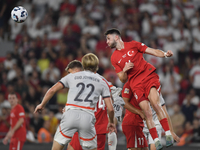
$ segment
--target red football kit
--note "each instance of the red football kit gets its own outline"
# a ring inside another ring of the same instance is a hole
[[[96,121],[95,126],[97,137],[97,150],[103,150],[105,149],[106,137],[107,132],[108,134],[107,127],[108,123],[108,119],[106,107],[104,102],[101,98],[97,104],[95,115]],[[82,148],[79,141],[78,132],[76,132],[72,138],[71,143],[70,141],[70,145],[75,149],[73,150],[82,150]]]
[[[24,118],[24,122],[23,123],[15,132],[11,139],[10,146],[10,150],[16,149],[17,150],[17,149],[21,150],[25,141],[26,141],[26,132],[25,117],[25,113],[24,109],[21,105],[17,104],[14,108],[13,107],[10,113],[10,124],[12,129],[16,124],[20,118]]]
[[[127,148],[141,148],[148,147],[148,145],[144,134],[143,131],[144,124],[142,118],[138,115],[131,112],[127,110],[126,111],[125,116],[124,116],[122,124],[122,129],[124,134],[125,134],[127,142]],[[127,81],[123,87],[122,93],[122,97],[129,98],[130,100],[129,102],[136,108],[141,110],[139,103],[142,101],[147,100],[144,96],[139,99],[141,100],[137,101],[136,101],[135,97],[134,97],[128,82]]]
[[[113,53],[111,57],[111,62],[113,66],[115,69],[116,73],[123,71],[123,69],[126,63],[131,62],[134,64],[133,68],[127,71],[128,79],[130,83],[131,89],[133,92],[136,99],[140,99],[144,94],[147,99],[150,90],[153,86],[159,89],[160,85],[159,78],[157,74],[155,72],[156,68],[145,60],[143,57],[143,54],[147,48],[148,47],[144,44],[136,41],[133,41],[129,42],[124,42],[124,49],[118,50],[116,49]]]

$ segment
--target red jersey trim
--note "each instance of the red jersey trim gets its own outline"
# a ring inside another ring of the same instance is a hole
[[[93,140],[96,136],[95,134],[95,136],[89,139],[87,139],[80,137],[81,140],[85,141],[89,141]]]
[[[62,135],[63,136],[66,138],[68,138],[72,139],[73,138],[66,135],[61,131],[61,127],[59,125],[60,132]]]
[[[91,110],[95,110],[95,108],[88,107],[76,105],[74,104],[66,104],[66,106],[72,106],[82,108]]]

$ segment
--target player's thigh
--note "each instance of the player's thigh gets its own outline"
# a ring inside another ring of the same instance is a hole
[[[106,139],[106,134],[97,134],[97,146],[98,150],[104,150],[105,149]]]
[[[71,140],[75,132],[77,132],[78,128],[77,124],[80,124],[80,120],[76,118],[79,118],[80,116],[78,111],[74,110],[69,110],[67,111],[63,114],[63,115],[61,119],[60,125],[58,127],[56,132],[54,136],[54,140],[58,142],[60,145],[64,145],[68,144]]]
[[[63,149],[65,145],[61,145],[61,144],[54,140],[53,143],[52,150],[63,150]]]
[[[24,143],[24,142],[19,140],[15,138],[12,138],[10,142],[9,149],[10,150],[22,150]]]
[[[80,121],[80,125],[78,130],[79,134],[80,143],[83,149],[93,149],[97,148],[97,137],[95,127],[95,122],[96,120],[94,116],[86,112],[82,112],[81,115]]]

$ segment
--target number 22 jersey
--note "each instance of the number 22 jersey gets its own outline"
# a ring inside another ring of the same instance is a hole
[[[76,73],[70,74],[64,77],[60,80],[60,83],[62,83],[64,87],[69,88],[69,89],[66,106],[66,110],[71,109],[80,109],[88,112],[94,115],[95,107],[96,106],[100,96],[101,94],[102,98],[110,97],[110,92],[109,88],[108,83],[104,80],[97,74],[94,73],[90,71],[82,71]]]

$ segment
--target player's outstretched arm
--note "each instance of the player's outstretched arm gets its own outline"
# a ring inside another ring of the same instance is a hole
[[[166,115],[169,125],[170,130],[173,137],[176,142],[180,142],[180,138],[175,134],[177,133],[174,133],[174,132],[171,120],[169,116],[165,105],[162,106],[162,107]]]
[[[129,101],[130,101],[130,99],[125,97],[123,97],[123,99],[125,103],[124,108],[135,114],[141,115],[140,116],[144,121],[145,119],[145,117],[142,111],[136,108],[132,105],[131,104]]]
[[[155,49],[148,47],[145,51],[146,54],[148,54],[159,57],[172,57],[173,56],[173,52],[170,50],[169,50],[166,52],[163,51],[158,49]]]
[[[104,98],[105,105],[106,105],[109,117],[109,121],[108,128],[110,132],[112,132],[116,131],[116,128],[114,122],[114,110],[110,96],[109,98]]]
[[[41,103],[38,105],[37,106],[35,109],[34,113],[39,112],[41,112],[44,108],[45,106],[48,102],[53,96],[55,93],[63,88],[63,85],[59,82],[58,82],[52,86],[46,93]]]

